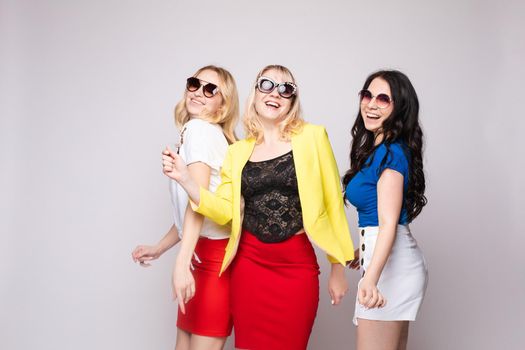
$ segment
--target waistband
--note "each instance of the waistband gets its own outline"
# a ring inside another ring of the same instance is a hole
[[[316,256],[313,247],[306,234],[299,234],[291,237],[282,242],[274,243],[266,243],[262,242],[251,232],[243,230],[240,240],[239,247],[237,253],[238,256],[243,256],[248,257],[253,260],[260,260],[269,263],[301,263],[306,262],[316,264]]]
[[[212,239],[205,237],[200,236],[195,248],[193,255],[195,262],[192,262],[190,268],[194,269],[193,263],[202,263],[201,258],[203,256],[206,260],[223,262],[222,261],[224,257],[224,252],[228,243],[228,239]]]
[[[379,232],[379,226],[368,226],[364,227],[359,227],[359,231],[360,235],[365,235],[363,234],[371,235],[378,234]],[[411,234],[410,228],[408,224],[403,225],[399,224],[397,226],[396,233],[401,234]]]

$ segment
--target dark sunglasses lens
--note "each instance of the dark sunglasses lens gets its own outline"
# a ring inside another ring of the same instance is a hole
[[[359,94],[360,95],[361,103],[363,103],[367,104],[371,101],[372,97],[372,95],[370,91],[366,90],[361,90]]]
[[[259,82],[258,86],[260,91],[264,93],[270,93],[275,88],[275,84],[271,80],[267,79],[261,79]]]
[[[216,95],[218,91],[218,87],[215,84],[209,83],[205,85],[204,84],[203,90],[204,96],[209,98],[214,96]]]
[[[285,98],[289,98],[293,96],[295,91],[295,87],[292,84],[288,83],[284,83],[283,85],[279,86],[279,91],[278,91],[281,97]]]
[[[192,92],[197,90],[199,89],[201,85],[199,79],[192,77],[191,77],[187,79],[187,82],[186,86],[187,90]]]
[[[385,94],[379,94],[376,98],[376,102],[378,107],[381,108],[385,108],[389,106],[391,102],[391,100],[389,96]]]

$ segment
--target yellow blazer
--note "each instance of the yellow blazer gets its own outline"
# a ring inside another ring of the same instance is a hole
[[[354,250],[344,210],[343,200],[338,169],[326,131],[324,127],[310,124],[305,124],[301,132],[291,137],[293,156],[297,179],[304,229],[310,240],[327,253],[330,262],[343,264],[354,258]],[[221,269],[221,273],[227,268],[235,256],[241,235],[244,201],[241,195],[241,177],[243,168],[251,156],[255,143],[255,139],[245,139],[230,145],[221,170],[221,183],[214,194],[201,187],[199,205],[191,204],[194,210],[222,225],[226,224],[231,221],[231,235],[226,250]]]

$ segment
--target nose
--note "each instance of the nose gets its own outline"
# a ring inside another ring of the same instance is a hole
[[[202,97],[203,91],[203,85],[201,85],[198,89],[193,92],[196,95],[194,96]]]
[[[378,107],[376,102],[376,98],[375,96],[371,98],[367,105],[368,108],[373,109],[378,109]]]
[[[278,92],[279,87],[277,86],[270,92],[270,96],[277,98],[280,98],[281,97]]]

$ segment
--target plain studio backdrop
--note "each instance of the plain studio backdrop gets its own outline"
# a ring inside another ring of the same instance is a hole
[[[428,292],[417,322],[411,324],[409,349],[521,349],[525,343],[523,328],[525,282],[523,220],[525,206],[523,134],[525,37],[523,1],[224,1],[113,1],[40,1],[3,1],[0,6],[1,53],[0,196],[2,262],[0,266],[0,348],[5,349],[172,349],[175,341],[176,304],[171,301],[171,271],[178,247],[170,251],[146,270],[133,263],[129,254],[138,243],[156,243],[172,224],[167,178],[161,174],[160,151],[177,140],[172,111],[182,95],[186,78],[202,65],[217,64],[228,68],[236,78],[243,108],[257,72],[266,64],[284,64],[296,74],[306,121],[326,126],[342,175],[349,165],[350,130],[358,108],[358,93],[367,75],[380,68],[395,68],[407,73],[419,94],[425,139],[425,170],[429,203],[411,227],[428,260],[430,276]],[[328,265],[322,253],[317,251],[321,268],[321,297],[309,349],[354,349],[355,327],[351,324],[358,273],[347,270],[350,289],[341,306],[331,307],[327,289]],[[353,207],[347,210],[352,236],[357,243],[357,219]]]

